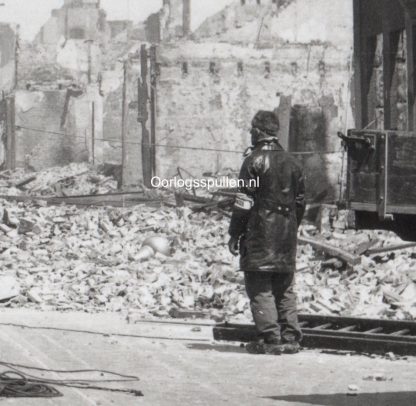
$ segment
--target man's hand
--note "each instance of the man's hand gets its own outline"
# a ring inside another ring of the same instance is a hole
[[[233,237],[231,237],[228,243],[229,250],[230,252],[233,256],[237,256],[239,253],[239,238]]]

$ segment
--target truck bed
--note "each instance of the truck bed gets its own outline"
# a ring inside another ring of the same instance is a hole
[[[371,212],[377,212],[380,219],[385,219],[388,214],[416,214],[416,134],[407,132],[366,130],[350,130],[345,140],[348,148],[347,199],[350,209]]]

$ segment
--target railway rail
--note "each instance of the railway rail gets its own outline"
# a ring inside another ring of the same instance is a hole
[[[416,355],[416,322],[410,321],[400,321],[343,317],[312,315],[300,315],[299,319],[304,335],[302,346],[309,348],[322,348],[353,351],[367,353],[384,353],[392,352],[398,355]],[[215,326],[213,332],[215,340],[248,342],[254,339],[256,335],[254,325],[222,323]]]

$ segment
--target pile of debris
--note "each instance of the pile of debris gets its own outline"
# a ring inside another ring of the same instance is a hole
[[[361,256],[361,263],[350,267],[337,258],[326,258],[317,256],[316,251],[309,245],[300,245],[298,254],[299,258],[297,281],[300,306],[300,310],[306,313],[351,316],[371,318],[390,318],[398,320],[411,319],[416,319],[416,255],[414,248],[405,248],[400,251]],[[357,235],[371,239],[377,239],[380,246],[385,243],[395,245],[397,237],[387,232],[361,232]],[[331,239],[331,243],[341,243],[342,240]],[[345,238],[357,236],[346,232]]]
[[[202,311],[214,318],[223,317],[240,321],[250,321],[251,317],[241,272],[237,272],[238,260],[230,255],[227,248],[229,217],[221,211],[193,211],[189,206],[153,208],[143,204],[127,208],[78,208],[74,206],[50,206],[0,201],[0,304],[4,307],[34,307],[41,310],[123,311],[142,316],[167,316],[177,309]],[[348,264],[342,257],[319,253],[311,244],[303,241],[318,241],[339,249],[348,249],[368,247],[376,248],[403,242],[389,232],[353,232],[345,229],[340,219],[329,231],[321,233],[312,225],[302,225],[300,232],[297,283],[300,311],[310,313],[404,319],[416,319],[416,255],[412,249],[383,253],[360,255],[361,263]],[[158,254],[147,261],[140,261],[139,251],[143,241],[153,234],[168,238],[174,251],[171,257]]]
[[[19,196],[23,195],[36,196],[66,196],[103,194],[113,192],[117,190],[118,182],[113,176],[107,176],[103,173],[102,168],[94,167],[85,163],[73,163],[63,167],[49,168],[38,172],[28,173],[22,169],[18,169],[14,171],[4,171],[0,173],[0,196]]]
[[[5,208],[0,215],[3,220],[0,236],[0,285],[5,286],[4,277],[11,289],[3,289],[0,299],[6,307],[34,306],[40,309],[96,311],[118,311],[124,309],[142,310],[146,314],[166,315],[173,307],[188,308],[200,307],[238,309],[244,311],[247,307],[240,275],[235,273],[231,259],[226,249],[226,234],[227,222],[222,215],[213,217],[205,213],[193,214],[189,208],[169,208],[155,209],[142,205],[127,209],[101,208],[80,209],[66,206],[54,207],[40,207],[20,203],[16,205],[4,201],[0,204]],[[146,262],[136,260],[142,242],[150,235],[157,234],[169,238],[175,251],[171,258],[158,255]]]

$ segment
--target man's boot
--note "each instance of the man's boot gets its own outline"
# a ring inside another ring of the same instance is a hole
[[[283,344],[280,346],[281,350],[281,353],[286,354],[295,354],[299,352],[301,348],[299,343],[295,341],[291,341],[293,342],[287,342]]]
[[[276,334],[272,333],[265,333],[257,338],[257,340],[251,342],[246,345],[246,349],[248,353],[255,354],[270,354],[279,355],[279,346],[281,346],[281,340]]]
[[[247,352],[251,354],[265,354],[265,343],[264,339],[259,339],[248,343],[245,347]]]
[[[282,347],[281,341],[277,336],[273,335],[272,335],[265,338],[265,353],[271,355],[280,355],[281,353],[281,345]]]

